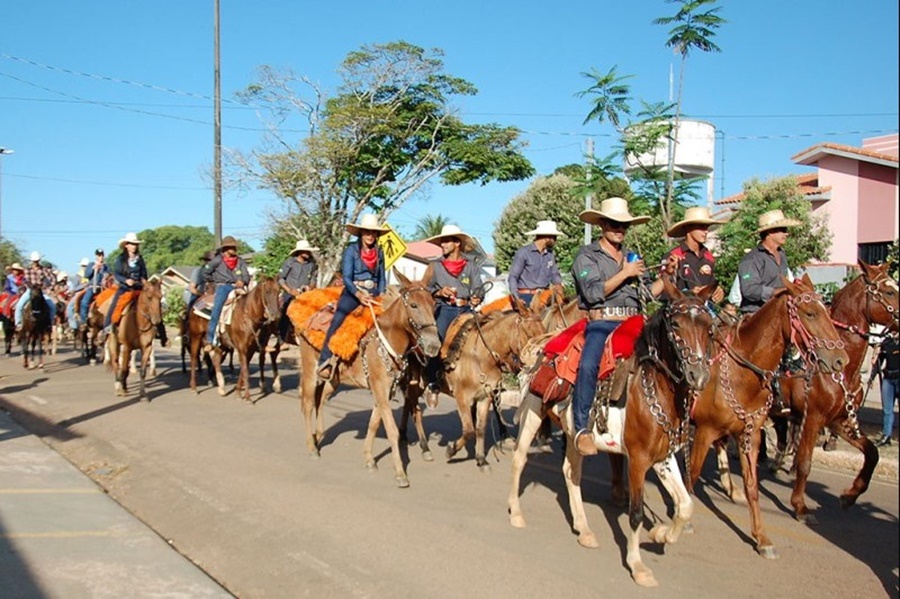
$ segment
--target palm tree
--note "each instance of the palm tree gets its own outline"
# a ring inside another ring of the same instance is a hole
[[[669,32],[670,36],[665,44],[681,56],[675,111],[674,125],[669,143],[666,194],[666,199],[661,208],[664,226],[668,228],[671,224],[671,207],[673,192],[675,148],[674,144],[677,137],[681,113],[684,74],[688,55],[692,49],[708,52],[721,52],[721,49],[711,40],[716,34],[715,30],[728,21],[717,15],[721,8],[713,5],[719,0],[667,0],[681,5],[674,16],[654,19],[653,24],[663,25],[676,24]],[[707,10],[700,12],[710,6]]]
[[[436,236],[440,234],[442,229],[445,225],[450,224],[449,218],[443,215],[427,215],[417,221],[414,233],[414,238],[418,240]]]

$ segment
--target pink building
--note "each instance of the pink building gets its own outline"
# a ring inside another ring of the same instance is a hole
[[[898,237],[898,157],[900,153],[900,136],[896,134],[864,139],[861,147],[830,143],[817,144],[792,156],[791,160],[794,164],[816,167],[815,172],[797,176],[799,190],[811,203],[814,212],[825,216],[833,237],[829,264],[818,265],[815,271],[831,265],[842,270],[855,264],[859,258],[871,263],[882,263],[887,256],[889,247]],[[720,200],[717,204],[724,206],[738,203],[744,198],[742,193]]]

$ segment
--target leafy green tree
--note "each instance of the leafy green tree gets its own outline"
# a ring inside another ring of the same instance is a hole
[[[716,268],[717,277],[724,286],[728,286],[737,273],[738,265],[746,250],[756,247],[760,241],[757,232],[759,215],[769,210],[781,209],[786,217],[801,221],[801,225],[790,229],[790,234],[784,248],[793,271],[797,274],[798,269],[813,260],[823,261],[828,259],[832,236],[823,216],[813,214],[809,203],[797,189],[797,178],[790,176],[764,182],[754,179],[744,184],[744,199],[726,224],[716,232],[717,247],[715,251],[717,255]]]
[[[309,242],[321,248],[320,276],[324,281],[338,268],[341,252],[349,237],[343,225],[356,221],[363,212],[372,211],[384,218],[409,198],[421,193],[428,182],[437,180],[446,185],[522,180],[531,176],[535,170],[521,152],[523,146],[518,129],[492,124],[466,124],[458,117],[451,103],[454,98],[478,93],[470,82],[445,73],[440,49],[425,50],[401,40],[381,45],[365,46],[347,56],[339,69],[342,81],[335,95],[329,97],[307,79],[266,66],[259,69],[259,78],[239,94],[240,99],[257,107],[266,121],[267,137],[251,153],[233,152],[227,163],[233,183],[245,187],[254,186],[269,190],[282,200],[282,209],[269,215],[274,229],[279,221],[287,220],[307,234]],[[290,126],[304,122],[309,134],[297,142]]]
[[[435,236],[440,234],[444,226],[450,224],[449,218],[443,215],[427,215],[417,221],[413,235],[413,239],[419,240]]]
[[[896,280],[900,271],[900,240],[894,240],[890,247],[887,260],[890,265],[888,271],[891,276]]]
[[[23,252],[11,241],[5,238],[0,240],[0,265],[5,267],[17,262],[21,264],[25,263]]]
[[[692,51],[711,52],[721,52],[720,48],[713,40],[717,29],[727,22],[717,14],[721,8],[715,5],[718,0],[666,0],[680,6],[674,16],[657,18],[652,23],[660,25],[674,25],[669,31],[670,36],[666,42],[666,46],[673,49],[680,57],[679,75],[675,105],[674,127],[675,137],[679,128],[682,111],[684,76],[688,57]],[[670,219],[670,210],[674,196],[674,177],[675,139],[670,134],[668,144],[668,154],[666,198],[662,205],[661,213],[666,228],[676,221]]]

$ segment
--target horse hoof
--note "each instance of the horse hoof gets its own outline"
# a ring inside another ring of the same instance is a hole
[[[667,536],[670,531],[670,527],[667,525],[655,525],[649,532],[649,536],[653,542],[661,544],[666,544],[670,542]]]
[[[650,569],[645,567],[640,568],[632,572],[633,581],[640,586],[645,587],[658,587],[658,582]]]
[[[489,463],[485,462],[483,462],[477,466],[480,472],[484,474],[491,474],[492,470],[492,469]]]
[[[423,461],[430,462],[434,461],[434,458],[430,450],[425,449],[422,453],[422,455]]]
[[[855,505],[858,496],[854,495],[844,494],[840,496],[840,504],[842,509],[847,509]]]
[[[373,472],[377,471],[378,467],[377,468],[377,464],[374,460],[370,460],[366,462],[364,466],[368,471]]]
[[[394,477],[398,488],[409,488],[410,484],[408,477],[405,475],[399,475]]]
[[[526,528],[526,521],[523,516],[519,515],[515,516],[510,515],[510,525],[513,527],[523,529],[521,528]]]
[[[145,396],[142,396],[139,398],[141,402],[148,403],[150,402],[149,397]]]
[[[814,526],[818,524],[817,518],[811,513],[807,512],[808,513],[798,514],[797,516],[797,520],[802,523],[808,526]]]
[[[685,534],[693,534],[695,531],[693,524],[690,522],[686,522],[683,527],[682,532]]]
[[[589,531],[584,533],[579,534],[577,541],[579,545],[586,548],[595,549],[600,547],[599,542],[593,532]]]
[[[758,548],[759,555],[766,559],[778,559],[779,556],[775,547],[771,545],[763,546]]]
[[[452,444],[448,446],[446,452],[446,457],[448,460],[453,458],[456,454],[457,452]]]
[[[218,395],[224,397],[227,393],[227,391],[225,389],[221,388],[217,388],[217,391]]]

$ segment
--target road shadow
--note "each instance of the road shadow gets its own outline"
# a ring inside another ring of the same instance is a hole
[[[42,438],[49,437],[61,441],[68,441],[82,437],[83,435],[68,430],[64,427],[60,427],[57,423],[49,420],[43,416],[9,401],[4,397],[0,395],[0,409],[8,413],[22,428],[27,429],[30,433]],[[1,436],[0,440],[4,440]]]

